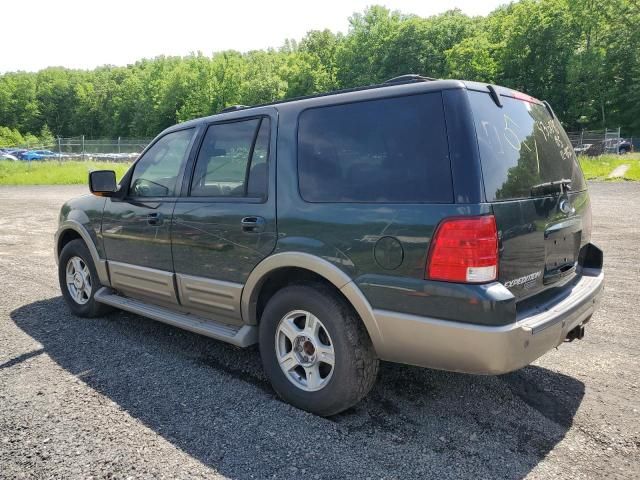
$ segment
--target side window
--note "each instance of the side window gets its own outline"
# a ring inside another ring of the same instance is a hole
[[[131,180],[130,189],[130,195],[137,197],[166,197],[176,195],[177,180],[181,166],[185,159],[190,141],[194,131],[192,128],[166,134],[154,144],[136,164]]]
[[[249,170],[249,174],[247,192],[248,197],[266,198],[267,194],[268,178],[268,163],[270,132],[270,123],[269,118],[264,117],[262,121],[255,143],[251,162]]]
[[[300,114],[298,134],[298,164],[300,193],[305,200],[311,202],[362,202],[449,203],[453,201],[453,190],[443,107],[441,94],[437,92],[411,96],[391,98],[309,109]]]
[[[269,142],[269,118],[257,118],[248,120],[212,125],[208,127],[197,159],[191,186],[191,196],[232,197],[266,197],[267,177],[267,165]]]

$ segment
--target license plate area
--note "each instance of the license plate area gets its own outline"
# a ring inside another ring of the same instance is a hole
[[[554,283],[560,279],[572,275],[575,271],[581,237],[581,230],[576,230],[569,228],[556,229],[545,231],[545,273],[543,279],[544,284]]]

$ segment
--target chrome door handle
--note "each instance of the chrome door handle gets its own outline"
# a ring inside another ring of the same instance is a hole
[[[266,223],[265,219],[263,217],[255,216],[251,216],[242,218],[241,223],[241,228],[244,233],[260,233],[264,231]]]
[[[156,226],[164,224],[163,223],[163,217],[162,213],[158,212],[148,214],[146,218],[148,224]]]

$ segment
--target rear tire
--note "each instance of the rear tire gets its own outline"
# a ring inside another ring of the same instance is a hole
[[[82,317],[95,317],[104,315],[113,309],[108,306],[95,301],[95,294],[102,286],[100,282],[90,253],[84,241],[76,239],[66,244],[60,253],[58,269],[60,286],[63,297],[73,314]]]
[[[348,303],[323,284],[289,286],[278,291],[268,302],[260,320],[259,333],[260,351],[265,372],[275,390],[282,399],[298,408],[323,416],[334,415],[354,405],[367,395],[376,381],[379,363],[370,339],[360,319]]]

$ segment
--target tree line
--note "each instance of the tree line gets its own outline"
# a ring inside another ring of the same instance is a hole
[[[311,30],[302,40],[286,40],[281,48],[247,52],[223,51],[208,56],[198,52],[187,56],[144,59],[127,66],[104,66],[89,71],[54,67],[35,72],[11,72],[0,75],[0,127],[6,136],[71,136],[84,134],[90,137],[152,137],[168,125],[217,112],[227,106],[237,104],[252,105],[309,94],[376,83],[410,72],[437,78],[459,78],[503,85],[549,101],[567,129],[618,127],[629,133],[640,133],[640,2],[636,0],[524,0],[498,8],[485,17],[470,17],[457,10],[426,18],[374,6],[352,15],[347,34]]]

